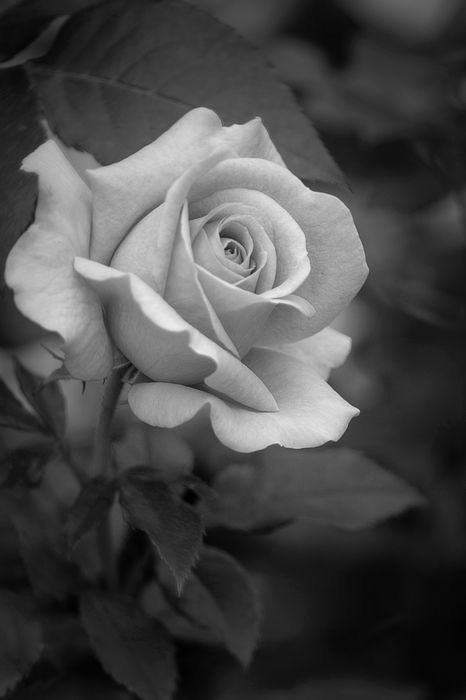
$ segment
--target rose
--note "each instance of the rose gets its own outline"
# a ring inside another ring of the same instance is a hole
[[[175,427],[204,412],[210,414],[213,429],[222,442],[238,451],[249,452],[274,443],[299,448],[338,439],[357,411],[336,394],[325,381],[331,368],[343,362],[349,350],[349,339],[326,327],[359,289],[366,275],[363,251],[349,211],[336,197],[309,190],[286,167],[259,119],[225,128],[214,112],[201,108],[189,112],[157,140],[121,162],[87,171],[82,179],[51,139],[25,159],[23,169],[38,174],[39,194],[35,220],[14,246],[7,261],[6,278],[20,310],[33,321],[62,336],[66,367],[72,376],[85,380],[105,377],[113,366],[116,349],[132,362],[144,379],[130,388],[127,401],[138,418],[152,425]]]

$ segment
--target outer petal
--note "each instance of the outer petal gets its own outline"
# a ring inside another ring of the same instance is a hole
[[[344,363],[351,349],[351,339],[342,333],[328,327],[311,337],[300,341],[288,344],[274,347],[274,350],[284,353],[314,367],[323,378],[327,379],[331,370],[340,366]]]
[[[163,427],[174,427],[189,421],[202,410],[209,411],[213,429],[220,441],[232,449],[243,452],[251,452],[276,444],[291,448],[316,447],[330,440],[338,440],[346,429],[351,418],[358,414],[358,410],[353,407],[332,390],[319,374],[308,365],[287,355],[269,349],[258,349],[250,352],[247,359],[248,365],[262,379],[276,399],[279,410],[275,413],[252,411],[240,406],[227,402],[198,389],[164,383],[142,384],[131,387],[128,397],[129,405],[135,414],[146,423]]]
[[[235,124],[229,127],[223,127],[221,137],[224,142],[229,145],[237,152],[239,157],[258,158],[268,160],[276,164],[286,168],[285,164],[272,141],[260,117],[256,118],[242,125]]]
[[[364,252],[350,213],[344,204],[334,196],[312,191],[306,187],[289,171],[267,160],[243,158],[222,162],[206,175],[193,188],[190,195],[191,202],[203,199],[222,190],[241,188],[260,191],[267,194],[289,212],[305,233],[312,272],[295,293],[307,299],[317,311],[311,318],[307,319],[298,314],[290,314],[288,309],[277,308],[270,320],[263,339],[263,344],[271,345],[301,339],[309,336],[327,326],[348,303],[360,288],[367,274]]]
[[[155,380],[179,382],[185,384],[196,384],[203,381],[212,390],[228,397],[232,400],[258,409],[272,411],[276,410],[275,400],[261,380],[239,360],[190,326],[161,296],[135,275],[121,272],[88,260],[77,258],[74,265],[78,272],[99,295],[106,309],[108,326],[117,346],[142,373]]]
[[[204,108],[196,108],[187,113],[155,141],[122,161],[105,167],[90,171],[88,175],[93,195],[93,229],[91,251],[91,258],[99,262],[108,263],[116,248],[133,225],[150,210],[160,205],[169,186],[188,168],[206,157],[218,146],[228,146],[241,155],[269,159],[280,166],[284,165],[260,119],[255,119],[245,124],[222,128],[220,118],[211,110]]]
[[[64,340],[65,363],[70,374],[81,379],[94,379],[106,376],[112,365],[113,355],[112,347],[105,328],[100,302],[92,291],[76,275],[73,268],[73,262],[75,255],[88,257],[91,219],[91,196],[88,188],[74,170],[56,144],[50,139],[24,160],[23,170],[37,173],[39,177],[39,197],[34,222],[16,243],[8,257],[5,276],[7,284],[14,290],[16,304],[25,315],[48,330],[57,332]]]
[[[129,230],[143,215],[161,204],[170,185],[176,179],[192,165],[210,154],[213,148],[212,137],[221,130],[221,122],[215,113],[208,109],[200,108],[187,113],[155,141],[122,161],[88,172],[93,198],[93,228],[91,250],[91,258],[99,262],[108,263],[116,248]]]

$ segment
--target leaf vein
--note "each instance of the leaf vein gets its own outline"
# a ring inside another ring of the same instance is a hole
[[[84,73],[82,74],[71,71],[54,69],[42,66],[32,66],[28,69],[33,73],[31,74],[50,76],[63,79],[63,81],[68,80],[80,81],[88,83],[92,85],[121,90],[127,90],[139,95],[162,99],[175,104],[179,104],[187,107],[196,108],[198,105],[157,90],[153,90],[148,88],[144,88],[128,83],[109,78],[99,77]]]

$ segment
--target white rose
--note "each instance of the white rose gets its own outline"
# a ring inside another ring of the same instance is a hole
[[[35,220],[14,246],[7,261],[6,281],[14,291],[17,306],[29,319],[62,336],[66,367],[73,376],[85,380],[105,377],[111,370],[116,349],[129,359],[144,377],[129,390],[128,403],[138,418],[152,425],[174,428],[202,412],[208,413],[215,433],[228,447],[248,453],[273,443],[296,448],[315,446],[340,437],[357,410],[336,394],[325,381],[331,369],[343,362],[350,348],[349,338],[326,327],[357,292],[367,275],[363,250],[348,209],[336,197],[309,190],[286,167],[259,119],[225,128],[213,111],[201,108],[189,112],[157,140],[121,162],[87,171],[85,183],[52,140],[43,144],[25,160],[22,168],[39,176],[39,197]]]

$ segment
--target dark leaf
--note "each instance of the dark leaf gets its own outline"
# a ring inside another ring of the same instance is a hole
[[[49,664],[62,672],[76,666],[77,660],[89,655],[89,639],[81,624],[79,617],[76,613],[74,602],[71,609],[65,609],[61,606],[51,606],[41,609],[41,620],[44,643],[44,650],[41,659],[42,663]],[[49,695],[43,695],[49,700]]]
[[[3,487],[0,491],[0,539],[1,543],[0,552],[0,586],[10,587],[13,591],[19,585],[23,585],[25,580],[24,571],[24,567],[18,551],[18,537],[11,518],[12,513],[21,508],[24,498],[23,493],[16,490],[4,489]]]
[[[44,432],[44,428],[33,414],[25,408],[21,402],[16,397],[2,380],[0,380],[0,426],[25,431],[40,433]]]
[[[0,696],[4,696],[7,691],[12,689],[29,671],[32,666],[39,658],[42,648],[42,637],[40,624],[33,617],[25,602],[18,596],[2,589],[0,596]]]
[[[109,481],[100,475],[87,483],[69,511],[65,527],[65,531],[68,544],[70,548],[74,548],[88,531],[98,526],[109,511],[113,502],[116,486],[115,482]]]
[[[22,67],[0,70],[0,132],[2,136],[0,147],[0,272],[2,280],[5,261],[9,251],[18,237],[29,226],[33,219],[37,193],[36,176],[20,170],[21,161],[47,139],[38,106],[27,75]]]
[[[0,463],[0,483],[7,488],[19,485],[30,487],[38,486],[41,482],[44,470],[47,464],[52,458],[54,454],[54,446],[49,443],[41,443],[17,449],[4,457]]]
[[[179,599],[174,601],[176,607],[192,622],[214,634],[245,667],[249,664],[258,639],[260,619],[260,603],[247,571],[233,558],[223,551],[209,547],[203,547],[200,559],[196,566],[193,574],[187,582]]]
[[[95,652],[105,670],[116,680],[144,700],[169,700],[175,692],[176,674],[173,643],[165,629],[158,623],[147,616],[132,600],[98,593],[89,593],[83,597],[81,608],[81,618]]]
[[[344,186],[342,175],[322,144],[315,130],[297,104],[289,88],[282,83],[261,55],[231,29],[186,3],[116,0],[72,17],[62,30],[51,52],[44,58],[28,67],[52,130],[66,143],[89,152],[103,165],[124,158],[155,139],[185,113],[194,107],[203,106],[213,108],[226,124],[240,123],[260,115],[285,161],[295,174],[320,188]]]
[[[58,382],[44,382],[43,378],[33,373],[16,360],[16,374],[20,388],[28,402],[37,413],[50,432],[60,438],[64,436],[66,428],[66,410],[64,397]]]
[[[124,475],[121,482],[120,499],[125,516],[131,526],[146,532],[161,557],[167,564],[174,576],[178,589],[182,587],[198,555],[202,540],[203,528],[201,518],[196,509],[184,501],[173,485],[157,480],[157,476],[153,469],[148,467],[129,470]]]
[[[26,47],[44,30],[48,23],[58,16],[75,12],[95,4],[100,0],[33,0],[4,0],[0,9],[0,61],[7,60]]]
[[[401,479],[357,451],[346,448],[307,451],[269,450],[262,454],[259,464],[242,464],[232,465],[220,472],[213,485],[218,495],[217,509],[211,523],[241,529],[260,529],[274,523],[283,523],[305,517],[320,523],[350,530],[356,530],[371,526],[382,520],[424,503],[421,495]]]
[[[29,512],[25,510],[21,514],[17,512],[13,515],[13,521],[18,534],[21,556],[34,591],[38,598],[46,600],[54,600],[63,601],[75,592],[81,583],[78,570],[73,564],[66,560],[63,552],[45,537],[45,533],[41,530],[41,523]]]

